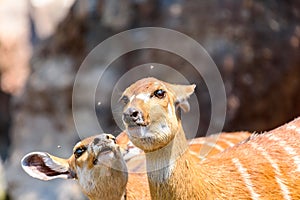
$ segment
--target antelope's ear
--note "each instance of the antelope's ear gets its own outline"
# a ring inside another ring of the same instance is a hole
[[[194,92],[196,86],[195,84],[189,85],[182,85],[168,84],[168,87],[171,88],[175,95],[175,102],[176,106],[179,106],[184,112],[188,112],[190,110],[190,106],[187,100]]]
[[[75,174],[70,170],[67,160],[53,156],[47,153],[43,152],[33,152],[24,156],[21,161],[21,165],[25,172],[31,176],[38,179],[47,181],[50,180],[58,178],[69,179],[75,178]]]

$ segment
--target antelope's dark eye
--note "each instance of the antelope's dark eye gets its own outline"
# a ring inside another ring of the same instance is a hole
[[[165,97],[165,93],[167,92],[163,91],[165,90],[159,89],[153,92],[155,93],[152,94],[155,94],[153,95],[160,99],[164,98]]]
[[[116,143],[116,138],[115,137],[110,135],[106,135],[106,139],[109,140],[109,139],[114,141],[115,145]]]
[[[122,96],[120,100],[122,102],[125,104],[129,103],[129,98],[126,96]]]
[[[87,149],[86,147],[81,147],[77,148],[74,152],[74,155],[77,160]]]

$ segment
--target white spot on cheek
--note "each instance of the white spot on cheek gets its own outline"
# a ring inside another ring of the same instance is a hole
[[[97,165],[101,165],[106,166],[102,169],[105,171],[108,171],[106,169],[107,166],[108,168],[112,167],[113,160],[117,159],[116,158],[113,152],[108,152],[104,153],[100,153],[100,154],[97,159]],[[106,173],[108,172],[104,172]]]
[[[173,111],[172,113],[172,107],[169,103],[168,106],[168,112],[169,116],[172,116]]]
[[[136,97],[136,98],[144,101],[145,102],[147,102],[149,100],[150,96],[149,94],[145,93],[140,93],[142,94],[138,94]]]

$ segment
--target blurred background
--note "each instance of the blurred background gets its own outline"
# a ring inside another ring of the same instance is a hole
[[[56,180],[45,182],[33,179],[23,172],[20,166],[21,157],[31,151],[47,151],[57,156],[68,157],[72,152],[72,147],[79,139],[75,129],[72,113],[72,90],[76,73],[85,56],[102,41],[115,34],[128,29],[147,26],[165,27],[179,31],[198,41],[208,52],[216,64],[222,76],[225,86],[227,98],[227,112],[224,131],[245,130],[263,132],[285,123],[300,115],[300,0],[240,0],[213,0],[207,1],[185,0],[27,0],[0,0],[0,153],[1,157],[0,168],[0,199],[44,199],[85,199],[74,181]],[[162,51],[148,49],[135,51],[122,56],[111,65],[106,74],[115,83],[121,75],[135,66],[151,62],[161,63],[173,67],[181,73],[192,83],[197,83],[197,96],[201,112],[200,127],[197,134],[201,136],[205,133],[210,119],[210,101],[208,91],[202,79],[196,75],[187,61],[173,54]],[[95,71],[102,70],[104,66],[99,63],[87,71],[80,83],[81,97],[80,111],[83,124],[89,129],[94,124],[88,124],[92,114],[86,107],[85,93],[89,88],[89,81],[97,80]],[[116,127],[108,99],[97,111],[104,131],[116,134],[121,130]],[[103,85],[107,88],[104,96],[110,97],[114,84]]]

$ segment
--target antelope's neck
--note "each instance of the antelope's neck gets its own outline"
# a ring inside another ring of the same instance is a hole
[[[183,131],[181,127],[178,132],[175,136],[173,140],[166,146],[162,148],[152,152],[146,152],[147,171],[156,171],[166,167],[170,169],[172,168],[172,167],[175,163],[177,159],[187,151],[188,147],[187,141],[185,137],[184,131]]]
[[[190,153],[188,149],[188,144],[184,132],[181,128],[171,143],[165,147],[159,150],[150,153],[146,153],[147,170],[148,178],[152,199],[188,199],[193,196],[193,191],[199,192],[199,177],[196,170],[193,167],[197,161],[195,159]],[[198,187],[198,189],[193,189],[194,187]],[[193,188],[190,184],[194,184]],[[191,187],[191,191],[187,190]],[[189,187],[186,187],[188,183]]]
[[[109,176],[103,176],[102,174],[98,174],[98,180],[93,183],[92,182],[88,183],[94,185],[94,187],[91,191],[86,193],[90,200],[97,200],[101,199],[112,200],[123,200],[126,193],[127,175],[128,177],[127,172],[123,172],[119,170],[111,168]]]

